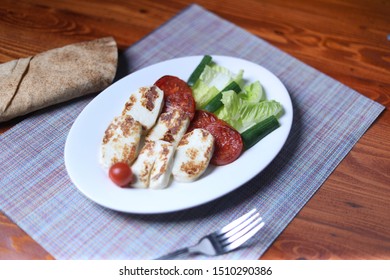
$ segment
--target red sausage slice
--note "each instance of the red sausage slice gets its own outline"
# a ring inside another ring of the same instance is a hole
[[[213,157],[211,159],[210,163],[214,165],[225,165],[230,163],[234,161],[241,155],[243,148],[243,142],[241,136],[238,131],[226,124],[222,122],[218,121],[207,125],[205,129],[209,131],[213,135],[215,139],[215,144]]]
[[[179,108],[183,110],[189,117],[191,121],[194,117],[196,106],[194,98],[192,94],[192,89],[188,86],[186,82],[175,76],[165,75],[155,82],[155,85],[159,87],[164,93],[165,104],[162,112],[166,112],[173,108]]]
[[[189,132],[196,128],[206,128],[206,126],[214,122],[215,122],[219,121],[218,117],[213,114],[213,113],[206,111],[200,110],[196,110],[195,113],[194,117],[191,122],[188,128],[187,132]]]

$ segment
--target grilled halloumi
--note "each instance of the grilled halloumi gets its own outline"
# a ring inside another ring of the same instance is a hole
[[[190,121],[189,117],[182,110],[178,109],[173,109],[173,110],[161,114],[157,121],[155,125],[149,132],[146,137],[146,140],[151,141],[162,140],[171,143],[176,146],[182,137],[185,133],[189,125]]]
[[[132,186],[136,188],[145,188],[160,189],[164,188],[168,185],[170,177],[174,152],[174,148],[173,144],[160,140],[155,141],[146,141],[137,158],[131,168],[134,176]]]
[[[174,179],[180,182],[190,182],[194,181],[202,175],[208,166],[214,150],[214,138],[208,130],[200,129],[195,129],[183,136],[177,147],[172,172]]]
[[[130,115],[136,120],[140,122],[143,128],[143,133],[146,133],[155,123],[161,111],[163,104],[163,99],[164,95],[163,91],[156,86],[149,87],[140,87],[136,93],[132,93],[126,103],[122,112],[122,115]]]
[[[106,130],[102,141],[100,159],[101,163],[104,167],[109,168],[115,163],[120,162],[124,162],[130,165],[135,159],[137,157],[142,129],[141,124],[128,115],[123,115],[115,118],[110,124]]]
[[[174,144],[163,141],[157,141],[161,143],[160,144],[161,149],[160,149],[158,154],[157,154],[155,162],[151,171],[150,177],[149,188],[152,189],[161,189],[166,188],[170,180],[175,150]]]
[[[136,188],[148,188],[149,186],[150,174],[156,159],[156,156],[160,148],[159,142],[153,141],[146,141],[139,154],[137,158],[131,168],[134,176],[133,179],[132,186]]]

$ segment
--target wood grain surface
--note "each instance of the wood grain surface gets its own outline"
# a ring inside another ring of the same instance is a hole
[[[227,20],[266,40],[275,46],[372,99],[388,107],[326,181],[320,189],[260,259],[390,259],[390,115],[388,111],[390,102],[390,1],[384,0],[239,0],[212,1],[208,0],[189,1],[181,0],[157,1],[109,1],[105,0],[81,1],[75,0],[63,1],[41,0],[1,0],[0,5],[0,63],[31,55],[68,44],[110,35],[115,37],[121,50],[140,40],[191,3],[196,3]],[[0,213],[0,259],[53,259],[51,255],[4,215]],[[0,133],[4,132],[22,120],[19,118],[0,125]]]

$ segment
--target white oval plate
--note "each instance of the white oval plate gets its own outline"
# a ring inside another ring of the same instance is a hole
[[[268,70],[256,64],[242,59],[230,57],[213,55],[213,61],[233,71],[244,69],[244,78],[249,81],[259,80],[264,88],[268,100],[273,99],[280,102],[284,109],[284,114],[280,119],[280,127],[241,155],[239,159],[228,165],[216,167],[210,166],[200,179],[191,183],[180,183],[172,181],[168,188],[159,190],[120,188],[112,183],[106,172],[99,163],[99,151],[102,138],[107,127],[115,116],[119,115],[131,92],[136,91],[139,87],[151,85],[159,78],[165,75],[173,75],[186,80],[201,60],[203,56],[193,56],[174,59],[152,65],[140,70],[125,77],[113,84],[102,92],[88,104],[75,121],[68,135],[64,153],[66,169],[71,179],[76,186],[85,196],[104,207],[123,212],[143,214],[163,213],[181,210],[200,205],[220,197],[238,188],[262,171],[276,156],[283,146],[289,134],[292,123],[293,113],[292,105],[289,94],[280,80]]]

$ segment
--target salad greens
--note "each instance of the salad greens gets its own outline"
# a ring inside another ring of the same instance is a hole
[[[238,74],[234,74],[229,70],[216,64],[212,62],[208,65],[206,65],[202,73],[199,78],[192,87],[194,98],[196,102],[197,109],[201,109],[209,103],[213,97],[214,97],[221,91],[230,83],[235,80],[240,87],[243,80],[243,72],[241,69]]]
[[[234,81],[233,81],[230,83],[216,95],[203,107],[203,111],[204,110],[214,113],[218,110],[224,105],[221,100],[222,100],[223,94],[226,90],[227,91],[231,90],[237,93],[240,93],[241,91],[241,87]]]
[[[219,118],[227,122],[232,126],[239,132],[243,132],[257,123],[263,120],[272,115],[277,116],[281,113],[282,107],[279,102],[273,101],[264,100],[257,102],[249,102],[244,99],[240,98],[240,94],[237,94],[232,91],[228,91],[223,93],[221,101],[224,105],[216,114]]]
[[[238,93],[232,90],[222,92],[221,102],[223,106],[213,113],[218,117],[228,123],[241,133],[258,123],[272,116],[278,117],[283,111],[282,105],[278,102],[274,100],[267,100],[263,87],[259,81],[249,83],[243,79],[244,70],[240,69],[236,74],[230,70],[217,64],[211,60],[204,68],[197,81],[191,86],[196,104],[196,109],[206,109],[213,98],[217,95],[230,83],[234,80],[242,90]]]

